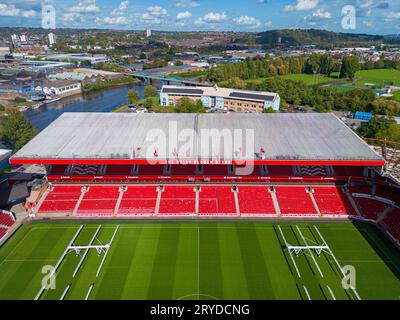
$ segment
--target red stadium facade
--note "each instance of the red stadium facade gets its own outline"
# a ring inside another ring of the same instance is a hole
[[[46,166],[48,184],[28,206],[34,217],[137,218],[268,218],[367,219],[383,226],[394,239],[400,239],[400,189],[395,180],[382,174],[383,160],[337,118],[331,115],[246,115],[244,126],[255,126],[255,152],[253,157],[226,158],[219,156],[213,159],[205,158],[199,142],[194,139],[195,152],[190,156],[180,156],[179,150],[158,159],[158,150],[150,152],[155,156],[150,159],[140,155],[146,148],[145,137],[153,121],[156,128],[164,125],[158,115],[133,115],[125,116],[98,114],[64,114],[11,159],[12,164],[37,164]],[[186,115],[177,122],[185,122],[198,131],[214,121],[228,127],[240,120],[236,115],[218,115],[226,118],[216,119],[217,115],[191,116]],[[94,129],[94,125],[102,122],[107,116],[107,128]],[[282,127],[280,123],[291,123],[290,130]],[[132,152],[128,148],[141,151]],[[133,141],[129,147],[127,141]]]

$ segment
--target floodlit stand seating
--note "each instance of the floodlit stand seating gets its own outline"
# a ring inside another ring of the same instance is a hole
[[[375,195],[380,197],[388,199],[393,201],[398,205],[400,206],[400,189],[398,188],[394,188],[383,186],[379,184],[376,185],[376,190]]]
[[[371,195],[372,193],[372,186],[368,184],[356,184],[358,185],[353,185],[348,187],[349,191],[353,194],[353,193],[357,193]]]
[[[363,177],[364,173],[364,167],[354,166],[335,166],[333,167],[334,175],[339,176],[343,176],[347,177],[351,176],[356,177]]]
[[[8,229],[3,227],[0,227],[0,240],[4,237],[5,237],[8,231]]]
[[[196,171],[196,166],[194,165],[172,165],[171,168],[172,168],[171,175],[178,176],[194,176]]]
[[[66,165],[53,165],[51,168],[49,175],[53,175],[60,176],[64,175],[66,170],[68,166]]]
[[[147,165],[140,165],[139,168],[139,175],[144,176],[162,176],[164,172],[164,165],[159,165],[157,164],[153,165],[149,164]]]
[[[234,196],[231,186],[201,186],[201,190],[199,194],[199,215],[234,215],[237,213],[236,208]]]
[[[387,206],[387,204],[383,202],[381,202],[373,198],[367,198],[357,197],[353,196],[353,197],[360,209],[362,215],[367,218],[369,219],[376,220],[379,216],[384,210]]]
[[[4,225],[5,226],[10,227],[14,224],[15,220],[15,219],[12,214],[12,213],[7,211],[1,210],[0,213],[0,225]]]
[[[70,175],[83,175],[81,176],[88,175],[96,175],[99,169],[99,166],[95,165],[73,165],[70,172]]]
[[[278,201],[282,214],[293,215],[318,214],[318,213],[313,203],[310,195],[307,191],[305,186],[291,187],[276,186],[275,188]]]
[[[396,208],[393,209],[393,210],[389,212],[385,218],[381,221],[381,223],[388,231],[393,237],[400,241],[400,209]]]
[[[161,195],[161,198],[159,210],[159,215],[176,215],[195,214],[195,195],[194,186],[192,185],[190,186],[164,186],[164,189]]]
[[[321,214],[347,215],[354,215],[356,214],[349,200],[342,190],[338,187],[332,186],[334,187],[313,187],[314,193],[314,197],[318,206],[320,210]]]
[[[204,165],[202,166],[203,170],[202,175],[207,176],[227,176],[228,174],[228,166],[226,165]]]
[[[272,165],[268,165],[267,168],[268,168],[268,172],[271,177],[289,177],[294,175],[292,166],[286,166]]]
[[[79,198],[81,193],[82,186],[74,186],[58,185],[52,187],[52,190],[48,193],[46,197],[38,209],[38,213],[49,213],[53,212],[58,213],[72,213]]]
[[[118,210],[118,214],[123,215],[150,215],[154,214],[157,199],[158,191],[157,192],[158,186],[152,185],[148,186],[128,186],[126,191],[123,194],[121,202]]]
[[[238,195],[240,212],[242,215],[251,214],[276,214],[272,198],[267,186],[238,186]]]
[[[119,195],[119,186],[90,186],[88,191],[84,195],[82,201],[81,201],[77,210],[77,215],[109,215],[113,214]]]
[[[326,167],[322,166],[300,166],[297,168],[299,176],[310,177],[316,177],[321,176],[325,177],[329,175],[327,171]]]
[[[132,166],[130,165],[108,165],[106,169],[105,175],[110,176],[127,176],[131,175]]]

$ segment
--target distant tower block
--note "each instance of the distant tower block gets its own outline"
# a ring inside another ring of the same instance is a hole
[[[277,39],[277,43],[280,44],[282,43],[282,37],[278,37]]]
[[[49,33],[48,36],[50,46],[53,46],[56,42],[56,35],[53,33]]]
[[[146,36],[147,38],[151,37],[152,33],[151,29],[147,29],[146,32]]]

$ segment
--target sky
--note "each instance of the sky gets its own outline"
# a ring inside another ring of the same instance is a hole
[[[54,8],[56,28],[94,28],[136,30],[149,29],[171,31],[261,31],[274,29],[293,28],[312,28],[343,32],[378,34],[400,34],[400,0],[0,0],[0,26],[17,27],[42,27],[42,9]]]

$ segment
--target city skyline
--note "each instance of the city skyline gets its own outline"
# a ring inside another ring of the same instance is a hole
[[[384,0],[237,0],[216,2],[209,0],[161,0],[147,1],[139,0],[135,1],[127,0],[71,0],[67,1],[51,0],[0,0],[0,27],[42,27],[42,6],[51,6],[55,9],[56,17],[56,28],[84,28],[134,30],[147,29],[171,31],[229,31],[256,32],[275,29],[296,28],[307,28],[322,29],[338,32],[377,34],[400,34],[400,3],[394,4]],[[355,8],[355,24],[350,28],[344,28],[342,23],[343,19],[342,10],[346,5]]]

